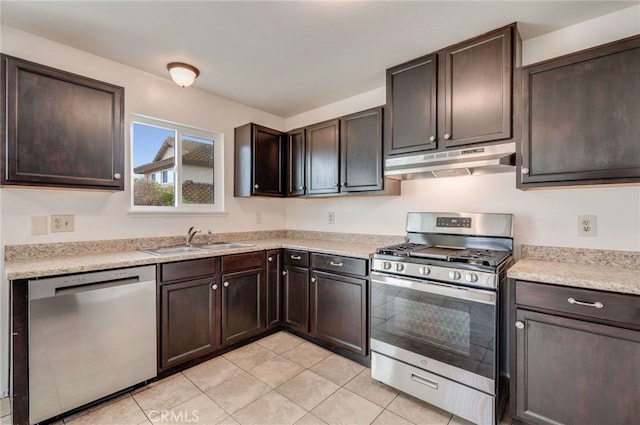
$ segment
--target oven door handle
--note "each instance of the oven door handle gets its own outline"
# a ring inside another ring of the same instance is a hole
[[[495,292],[460,286],[451,285],[427,280],[418,280],[405,277],[399,278],[374,271],[370,274],[372,282],[420,291],[422,292],[429,293],[482,303],[486,304],[495,305],[497,293]]]

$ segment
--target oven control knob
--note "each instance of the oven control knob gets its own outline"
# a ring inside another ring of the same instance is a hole
[[[430,274],[431,270],[429,267],[422,266],[419,268],[419,272],[421,275],[425,275],[425,276]]]
[[[382,264],[383,269],[386,270],[387,270],[391,269],[392,265],[390,262],[386,261],[385,260]]]
[[[395,270],[398,272],[402,272],[404,270],[405,266],[401,263],[397,263],[395,266]]]
[[[470,272],[465,274],[465,279],[467,282],[471,282],[471,283],[479,281],[478,280],[478,275],[475,273]]]
[[[450,271],[448,275],[450,279],[457,280],[461,278],[461,276],[460,272],[456,271]]]

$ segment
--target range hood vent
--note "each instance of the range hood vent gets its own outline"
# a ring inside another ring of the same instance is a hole
[[[394,158],[390,158],[385,161],[385,177],[404,180],[409,179],[456,176],[463,175],[475,175],[515,171],[516,158],[515,149],[515,142],[496,145],[445,151]]]

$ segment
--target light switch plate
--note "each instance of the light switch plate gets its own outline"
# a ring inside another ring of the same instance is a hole
[[[47,216],[31,216],[31,235],[47,235]]]

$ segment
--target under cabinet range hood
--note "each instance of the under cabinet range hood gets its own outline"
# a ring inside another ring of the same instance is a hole
[[[486,174],[515,171],[516,158],[515,149],[515,142],[502,144],[445,151],[386,159],[385,164],[385,177],[402,180],[423,178]]]

